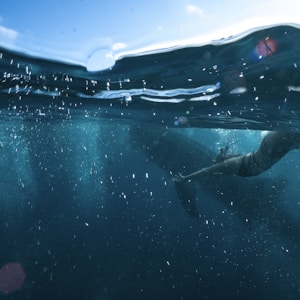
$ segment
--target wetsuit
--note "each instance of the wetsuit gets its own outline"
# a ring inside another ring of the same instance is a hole
[[[300,148],[300,134],[298,133],[272,132],[265,136],[258,150],[247,154],[242,157],[240,167],[238,171],[237,175],[245,177],[251,176],[255,176],[265,171],[270,168],[292,149]]]

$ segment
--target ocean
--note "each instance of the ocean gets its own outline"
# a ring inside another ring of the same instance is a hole
[[[299,150],[294,150],[268,171],[254,178],[218,177],[207,177],[200,181],[195,191],[199,218],[190,217],[181,201],[193,192],[192,188],[179,193],[171,177],[178,172],[199,169],[211,165],[220,148],[228,145],[230,152],[245,153],[256,150],[266,131],[280,131],[298,132],[300,128],[299,106],[300,76],[300,31],[296,25],[281,25],[250,30],[246,33],[202,45],[174,48],[121,57],[112,68],[90,73],[82,66],[44,59],[4,48],[0,49],[1,98],[0,107],[0,147],[1,157],[0,202],[1,266],[13,261],[19,263],[27,274],[24,283],[14,291],[0,294],[0,299],[92,299],[108,300],[131,299],[178,299],[182,300],[205,299],[298,299],[300,295],[299,222],[300,211],[299,192]],[[3,279],[0,271],[0,284],[15,282],[14,274]],[[162,144],[159,139],[165,136],[169,137]]]

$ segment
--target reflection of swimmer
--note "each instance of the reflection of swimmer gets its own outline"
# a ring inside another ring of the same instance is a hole
[[[187,180],[207,174],[216,175],[214,174],[229,175],[235,175],[243,177],[256,176],[272,167],[276,163],[287,153],[291,150],[300,148],[300,133],[278,132],[270,132],[263,139],[258,150],[244,155],[240,155],[220,160],[208,168],[202,169],[191,174],[185,176],[180,173],[174,177],[174,181],[182,181]]]

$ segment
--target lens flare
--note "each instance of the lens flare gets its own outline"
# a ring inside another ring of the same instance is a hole
[[[271,37],[266,37],[266,38],[259,41],[256,46],[254,52],[254,54],[257,59],[262,59],[273,54],[277,51],[277,44],[275,40],[270,38]]]

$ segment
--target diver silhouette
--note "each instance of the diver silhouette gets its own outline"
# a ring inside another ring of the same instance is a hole
[[[207,174],[216,175],[234,175],[244,177],[256,176],[269,169],[282,158],[285,154],[294,149],[300,148],[300,133],[284,132],[269,132],[263,139],[259,147],[256,151],[241,155],[228,155],[227,153],[228,147],[220,149],[220,152],[213,165],[209,167],[201,169],[193,173],[186,175],[179,174],[174,176],[172,180],[179,182],[187,180]]]

